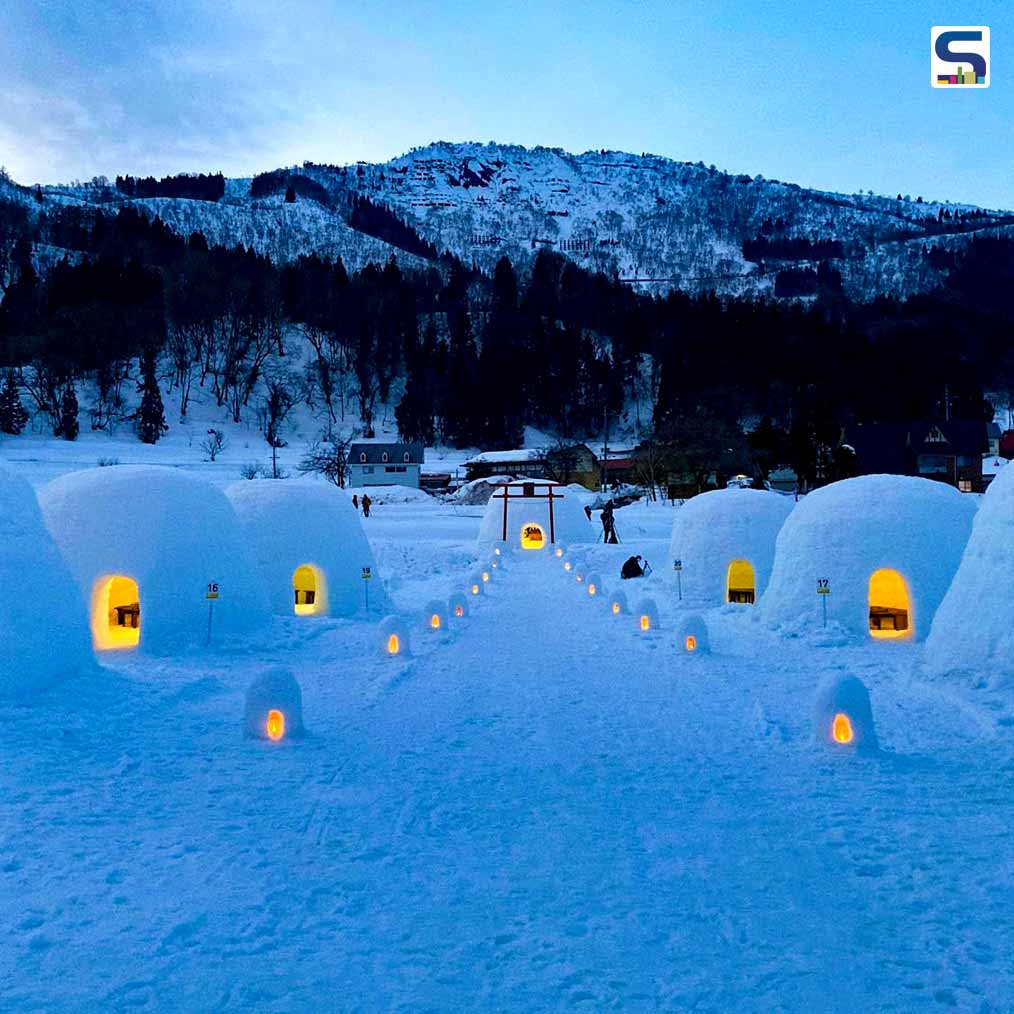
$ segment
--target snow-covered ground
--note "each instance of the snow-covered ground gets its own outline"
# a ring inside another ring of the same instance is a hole
[[[954,1009],[994,1014],[1014,1009],[1014,705],[1010,685],[980,689],[926,678],[917,644],[778,640],[748,606],[708,611],[712,655],[678,657],[671,632],[679,608],[661,574],[675,509],[640,503],[616,512],[621,544],[584,550],[610,588],[625,556],[640,552],[658,569],[628,596],[655,595],[664,627],[648,636],[582,593],[553,559],[511,560],[448,641],[426,634],[417,611],[460,588],[473,564],[482,508],[411,499],[379,504],[364,525],[395,608],[414,622],[412,657],[385,659],[376,652],[377,621],[276,618],[268,634],[233,652],[199,650],[169,658],[127,653],[103,658],[100,676],[68,682],[28,706],[6,706],[0,765],[0,1002],[2,1010],[540,1010],[904,1012]],[[869,686],[882,753],[866,758],[835,756],[811,743],[810,712],[819,683],[848,673]],[[244,690],[257,675],[282,664],[302,683],[306,739],[276,744],[243,738]],[[92,460],[87,446],[21,442],[5,458],[36,485]],[[200,464],[182,461],[224,483],[235,480],[235,464]]]

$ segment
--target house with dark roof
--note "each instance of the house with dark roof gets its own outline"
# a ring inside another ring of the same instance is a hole
[[[348,479],[351,487],[400,485],[419,488],[422,465],[424,461],[424,446],[420,443],[408,443],[365,440],[351,444],[349,452]]]
[[[948,420],[854,425],[847,430],[844,441],[855,449],[858,474],[891,474],[917,476],[948,483],[965,492],[982,492],[986,485],[983,477],[982,458],[988,447],[987,424],[985,420]]]

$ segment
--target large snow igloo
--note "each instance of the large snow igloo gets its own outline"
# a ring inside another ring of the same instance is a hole
[[[827,617],[857,636],[891,640],[924,639],[953,578],[967,543],[976,507],[974,499],[948,485],[922,478],[888,475],[869,475],[837,482],[814,491],[800,501],[778,535],[772,578],[760,605],[763,620],[793,633],[822,625],[822,599],[826,599]],[[819,582],[826,582],[827,596],[818,593]]]
[[[89,648],[87,615],[76,584],[45,526],[35,494],[26,481],[0,465],[0,588],[4,589],[0,601],[0,699],[18,698],[46,688],[68,675],[88,670],[95,664]]]
[[[1014,672],[1014,623],[1011,618],[1011,604],[1014,600],[1014,466],[1008,466],[999,473],[987,490],[974,520],[971,534],[955,576],[934,618],[926,644],[925,660],[929,670],[942,673],[959,670]]]
[[[233,484],[226,491],[240,521],[244,541],[250,546],[262,577],[272,610],[278,615],[323,616],[349,616],[363,610],[367,591],[370,609],[386,613],[389,604],[377,572],[376,563],[358,515],[347,495],[332,485],[310,480],[298,481],[251,480]],[[364,568],[370,568],[369,588],[363,577]]]
[[[510,552],[541,551],[558,543],[564,543],[568,546],[595,542],[597,533],[588,519],[579,500],[580,488],[545,480],[520,480],[497,486],[487,505],[481,522],[478,542],[481,549],[487,549],[497,543],[505,543]]]
[[[68,565],[89,610],[93,646],[100,651],[140,646],[155,653],[167,653],[186,643],[204,643],[208,635],[209,609],[213,608],[212,639],[250,635],[268,623],[269,611],[260,579],[230,503],[221,491],[201,480],[175,469],[143,466],[114,466],[73,473],[55,480],[40,492],[40,506],[47,526]]]
[[[680,582],[684,602],[690,607],[707,608],[727,603],[754,604],[764,592],[771,575],[778,533],[795,506],[794,498],[765,490],[730,488],[700,494],[690,499],[677,511],[671,536],[667,570],[675,583],[674,563],[681,562]]]

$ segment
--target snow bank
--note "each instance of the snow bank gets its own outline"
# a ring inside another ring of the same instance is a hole
[[[1014,623],[1011,616],[1011,604],[1014,600],[1014,467],[999,473],[984,496],[974,521],[971,535],[952,583],[934,618],[926,645],[925,660],[930,671],[945,672],[961,669],[1014,673]]]
[[[667,570],[675,582],[674,562],[682,561],[681,579],[683,602],[692,607],[706,608],[737,600],[759,600],[770,580],[778,534],[795,505],[793,498],[769,491],[734,487],[700,494],[690,499],[676,512],[670,543]]]
[[[945,484],[919,478],[888,475],[872,475],[845,480],[816,490],[800,501],[778,536],[773,574],[759,608],[764,621],[793,634],[822,625],[822,598],[826,598],[828,619],[854,635],[925,639],[935,614],[951,582],[967,542],[975,510],[974,500]],[[818,595],[818,581],[827,581],[830,595]],[[905,620],[897,620],[899,629],[891,629],[894,614],[907,613]],[[871,630],[871,624],[881,624],[880,630]]]
[[[134,645],[165,654],[187,643],[203,643],[208,635],[209,586],[215,586],[213,639],[250,636],[269,623],[269,611],[261,581],[229,500],[218,489],[199,479],[174,469],[143,466],[114,466],[68,474],[47,485],[39,495],[45,522],[77,583],[81,596],[89,605],[93,644],[100,649]],[[139,605],[139,617],[130,615]]]
[[[272,610],[277,614],[351,616],[364,608],[363,567],[371,569],[369,593],[371,609],[387,610],[388,602],[371,549],[358,516],[348,495],[331,485],[312,481],[255,480],[236,483],[225,490],[239,519],[244,540],[250,546],[261,575]]]
[[[511,551],[523,552],[526,547],[534,552],[543,550],[551,544],[562,542],[568,545],[594,543],[598,534],[584,513],[583,504],[587,491],[580,487],[540,481],[533,485],[523,480],[509,483],[495,492],[487,504],[482,518],[478,540],[480,548],[487,548],[494,543],[505,541]],[[550,525],[548,489],[553,491],[553,519]],[[533,497],[523,496],[525,486],[532,486]],[[504,490],[510,491],[506,506],[506,533]]]
[[[89,645],[87,616],[78,588],[43,522],[36,496],[27,482],[0,465],[0,589],[4,590],[0,603],[0,699],[23,698],[77,672],[88,671],[94,664]]]
[[[815,742],[840,750],[844,749],[861,752],[877,751],[878,747],[869,694],[864,684],[855,676],[837,677],[831,678],[820,687],[816,696],[813,715]]]
[[[244,729],[247,736],[254,738],[276,740],[301,737],[304,733],[301,688],[289,669],[278,667],[261,674],[251,684],[246,693],[244,717]]]

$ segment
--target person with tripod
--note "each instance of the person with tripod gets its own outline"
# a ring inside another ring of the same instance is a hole
[[[619,542],[615,528],[614,507],[614,502],[610,499],[600,513],[600,518],[603,530],[603,542],[607,544],[617,544]]]

